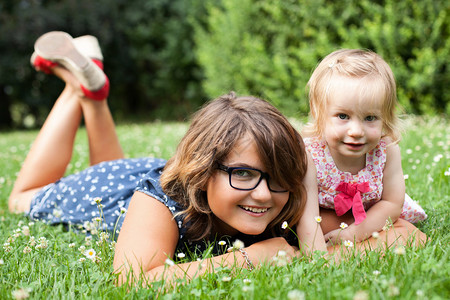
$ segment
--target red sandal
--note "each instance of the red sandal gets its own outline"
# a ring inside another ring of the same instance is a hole
[[[82,53],[89,58],[103,70],[103,57],[97,38],[91,35],[85,35],[73,39],[73,43],[80,53]],[[41,71],[47,74],[52,74],[51,68],[56,67],[57,63],[47,60],[41,57],[34,51],[30,59],[31,64],[36,70]]]
[[[81,84],[81,88],[86,97],[95,100],[105,100],[109,93],[109,81],[103,70],[103,58],[97,39],[92,36],[85,36],[74,39],[68,34],[64,32],[54,31],[43,35],[35,42],[35,53],[33,53],[31,60],[32,65],[37,69],[47,73],[52,73],[51,68],[57,65],[60,65],[71,71]]]

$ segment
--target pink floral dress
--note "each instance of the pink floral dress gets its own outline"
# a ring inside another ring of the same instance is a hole
[[[343,193],[342,184],[348,184],[350,190],[353,186],[354,191],[349,197],[353,199],[349,201],[351,207],[353,200],[353,210],[357,204],[362,202],[361,208],[363,216],[359,218],[365,218],[365,212],[374,204],[381,199],[383,188],[383,172],[386,160],[386,143],[383,139],[373,150],[366,154],[366,166],[355,175],[339,170],[335,164],[328,147],[325,141],[314,138],[304,138],[306,148],[310,153],[314,161],[317,171],[317,177],[320,207],[336,210],[338,215],[342,215],[341,203],[337,208],[334,201],[341,197]],[[402,213],[400,217],[412,223],[415,223],[426,219],[427,215],[420,205],[406,194]],[[356,222],[358,224],[358,216],[353,212]],[[354,194],[358,194],[359,198],[355,198]],[[360,187],[364,185],[364,189]]]

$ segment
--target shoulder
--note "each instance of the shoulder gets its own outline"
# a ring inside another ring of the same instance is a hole
[[[151,270],[163,264],[164,260],[168,257],[172,257],[175,252],[177,244],[180,238],[178,229],[172,215],[163,204],[142,193],[136,192],[131,199],[125,219],[116,244],[114,259],[114,270],[121,270],[125,273],[132,270],[136,275]]]
[[[322,139],[320,139],[316,137],[304,137],[303,140],[306,146],[307,145],[312,145],[319,144],[321,140]]]
[[[155,188],[160,187],[159,180],[166,164],[166,161],[161,159],[155,159],[150,162],[147,166],[147,173],[144,174],[138,184],[138,188],[136,189],[143,189],[144,191],[151,187]]]
[[[401,153],[400,146],[396,143],[392,143],[392,142],[386,145],[386,165],[391,164],[400,165],[401,167]]]
[[[164,204],[172,213],[172,214],[176,214],[182,210],[181,206],[174,200],[167,195],[163,190],[160,183],[160,178],[166,163],[166,160],[157,160],[152,166],[149,170],[139,181],[135,189],[135,190],[153,198]]]
[[[392,156],[396,157],[400,157],[400,147],[398,143],[394,141],[389,137],[385,137],[380,140],[380,141],[377,147],[379,149],[386,155],[386,161],[392,159]]]
[[[388,149],[391,145],[393,145],[390,139],[386,138],[382,138],[373,150],[370,151],[367,155],[366,160],[367,158],[368,163],[373,164],[373,163],[378,164],[380,164],[380,166],[384,166],[384,164],[386,161]]]
[[[378,147],[383,148],[389,149],[390,148],[399,148],[399,146],[398,141],[394,141],[391,137],[383,137],[380,141],[378,145]]]

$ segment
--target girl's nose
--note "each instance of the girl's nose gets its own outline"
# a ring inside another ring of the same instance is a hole
[[[255,189],[253,190],[251,195],[254,200],[266,201],[271,199],[272,196],[270,190],[269,190],[267,181],[264,177]]]
[[[354,120],[350,122],[348,130],[348,135],[354,137],[360,137],[364,135],[364,132],[363,127],[360,121],[358,120]]]

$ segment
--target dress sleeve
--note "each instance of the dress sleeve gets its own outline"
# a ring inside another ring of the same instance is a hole
[[[165,165],[165,161],[161,161],[161,163],[150,170],[138,183],[135,190],[143,193],[159,201],[165,205],[171,212],[176,222],[180,232],[180,238],[182,238],[185,232],[185,227],[184,229],[183,222],[184,216],[181,214],[179,214],[183,209],[180,204],[165,194],[161,186],[160,181],[160,177],[162,173],[163,169]]]

